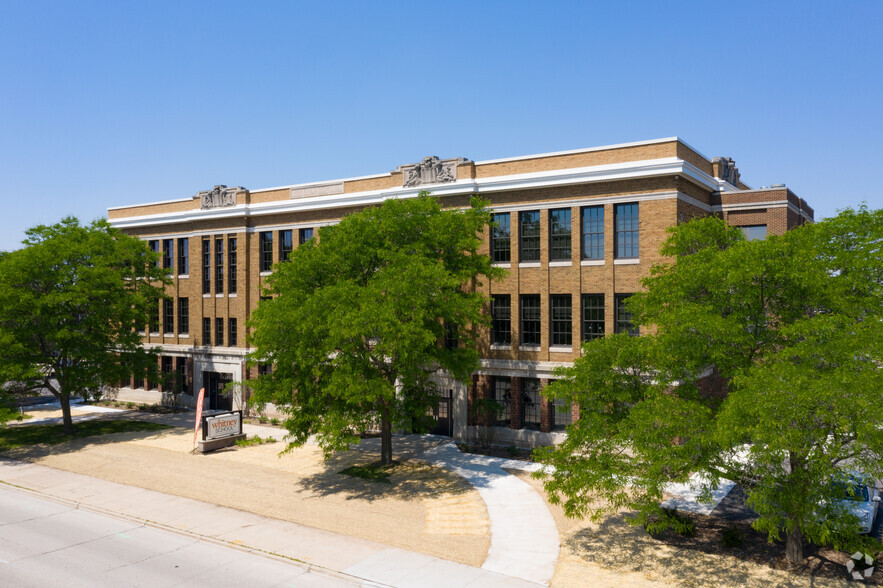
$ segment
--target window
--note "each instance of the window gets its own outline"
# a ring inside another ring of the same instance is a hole
[[[495,225],[493,228],[491,245],[492,255],[493,262],[511,262],[511,252],[510,213],[495,213],[492,218]]]
[[[523,423],[523,427],[529,429],[539,429],[541,422],[540,385],[540,381],[536,378],[521,378],[521,392]]]
[[[501,409],[498,414],[496,426],[510,426],[511,381],[509,377],[493,376],[494,399],[499,403]]]
[[[593,206],[582,208],[582,258],[588,260],[595,260],[604,259],[604,206]]]
[[[540,260],[540,215],[539,211],[526,211],[520,213],[519,219],[520,229],[520,262],[535,262]]]
[[[163,250],[162,261],[162,268],[169,269],[173,267],[174,243],[174,239],[164,239],[162,245]]]
[[[314,235],[314,228],[305,228],[299,230],[299,245],[301,245],[312,239]]]
[[[158,255],[159,253],[159,240],[148,240],[149,249],[154,253]],[[159,261],[155,260],[151,262],[153,267],[157,267]]]
[[[223,237],[215,239],[215,294],[222,294],[224,291],[224,243]]]
[[[211,241],[207,238],[203,238],[202,243],[202,254],[203,258],[202,262],[203,270],[202,282],[203,286],[203,294],[211,294]]]
[[[153,302],[150,314],[149,331],[152,333],[158,333],[160,329],[160,303],[159,299],[155,299]]]
[[[511,345],[511,300],[509,295],[493,295],[491,304],[492,322],[492,344],[499,345]]]
[[[178,390],[186,394],[190,394],[187,379],[187,375],[186,358],[182,357],[176,357],[175,360],[177,374]]]
[[[234,295],[237,291],[237,240],[234,236],[233,237],[228,238],[228,292]]]
[[[550,295],[550,307],[551,345],[556,346],[570,346],[572,343],[572,296],[569,294]]]
[[[272,374],[272,364],[268,363],[260,363],[258,366],[258,376],[266,376]]]
[[[178,273],[184,275],[189,274],[189,238],[180,238],[178,241]]]
[[[169,381],[168,375],[173,371],[173,358],[170,356],[161,356],[161,371],[164,377],[163,382],[164,386],[169,386],[172,384]]]
[[[228,347],[237,347],[237,318],[228,318]]]
[[[571,209],[549,210],[550,232],[550,261],[566,261],[571,259]]]
[[[178,334],[185,334],[189,333],[189,298],[178,298]]]
[[[451,350],[456,349],[459,345],[458,330],[455,326],[445,323],[444,328],[445,339],[444,342],[446,349]]]
[[[765,240],[767,233],[767,225],[753,225],[751,226],[744,226],[740,227],[745,235],[746,240],[750,241],[755,240]]]
[[[553,430],[563,430],[572,423],[572,417],[571,404],[562,399],[554,399],[552,408],[554,412],[553,423]]]
[[[203,345],[207,346],[211,346],[211,319],[206,316],[203,320]]]
[[[163,333],[174,333],[174,301],[170,299],[163,299]]]
[[[604,298],[604,294],[582,294],[582,337],[583,341],[589,341],[598,338],[603,337],[605,331]]]
[[[223,346],[224,342],[224,319],[219,317],[215,319],[215,346]]]
[[[614,204],[615,235],[615,257],[619,259],[639,258],[639,228],[638,203],[632,203],[630,204]]]
[[[270,271],[272,266],[273,260],[272,242],[273,238],[272,232],[261,232],[259,237],[260,247],[260,272]]]
[[[632,320],[632,314],[626,308],[625,302],[632,294],[615,294],[615,333],[626,333],[630,335],[635,336],[639,334],[638,328],[633,325]]]
[[[280,237],[279,242],[279,261],[282,262],[287,261],[290,254],[293,249],[293,237],[292,230],[284,230],[279,233]]]
[[[540,295],[521,295],[520,300],[521,336],[520,341],[521,345],[541,345],[541,328]]]

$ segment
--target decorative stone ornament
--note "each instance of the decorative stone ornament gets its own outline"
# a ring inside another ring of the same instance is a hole
[[[460,158],[442,160],[435,156],[430,156],[424,158],[420,163],[401,167],[403,178],[403,187],[412,187],[429,184],[453,182],[457,180],[457,166],[459,162],[467,160]]]
[[[719,178],[728,182],[734,186],[738,186],[738,183],[740,174],[734,160],[728,157],[718,157],[713,160],[714,162],[719,164]]]
[[[201,201],[201,210],[223,207],[235,206],[236,202],[236,194],[239,188],[229,188],[225,185],[216,185],[212,190],[200,192],[198,194]]]

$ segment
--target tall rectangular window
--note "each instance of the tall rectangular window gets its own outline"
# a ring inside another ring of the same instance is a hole
[[[312,239],[314,235],[314,228],[304,228],[299,230],[299,245],[301,245]]]
[[[165,269],[169,269],[173,268],[174,252],[174,239],[164,239],[162,243],[162,267]]]
[[[178,247],[178,274],[183,275],[189,274],[189,238],[179,238],[177,243]]]
[[[491,243],[492,259],[495,262],[501,262],[505,263],[511,261],[511,246],[510,217],[510,213],[494,213],[493,218],[494,224]]]
[[[215,238],[215,294],[222,294],[224,291],[224,277],[225,273],[224,269],[224,241],[223,237]]]
[[[572,413],[571,404],[560,398],[553,401],[554,418],[553,421],[553,430],[563,430],[572,423]]]
[[[215,346],[224,346],[224,319],[220,317],[215,319]]]
[[[209,238],[202,238],[202,270],[203,274],[202,276],[203,294],[211,294],[211,242]]]
[[[174,301],[170,299],[163,299],[163,333],[174,333]]]
[[[160,330],[160,299],[154,299],[150,313],[149,328],[150,333],[158,333]]]
[[[520,262],[535,262],[540,260],[540,215],[539,211],[525,211],[520,213],[519,217],[520,231]]]
[[[149,249],[154,253],[158,255],[159,253],[159,240],[148,240]],[[151,262],[153,267],[157,267],[159,261],[155,260]]]
[[[550,319],[551,345],[558,346],[568,346],[572,345],[572,294],[554,294],[550,296]]]
[[[582,207],[582,258],[588,260],[597,260],[604,259],[604,206]]]
[[[521,295],[520,300],[520,316],[521,321],[520,345],[541,345],[541,316],[540,295]]]
[[[189,333],[189,299],[185,297],[178,299],[178,334],[185,334]]]
[[[604,294],[582,294],[582,340],[589,341],[604,336],[605,326]]]
[[[493,295],[491,304],[492,320],[492,344],[499,345],[511,345],[511,300],[509,295]]]
[[[639,216],[638,203],[631,203],[629,204],[614,204],[615,244],[615,257],[619,259],[639,258]]]
[[[211,319],[205,316],[203,319],[202,331],[203,345],[206,346],[211,346]]]
[[[259,236],[260,258],[260,272],[271,271],[273,260],[273,233],[268,231],[269,232],[261,232]]]
[[[451,350],[455,349],[459,347],[459,338],[458,330],[456,326],[445,323],[444,326],[444,344],[446,349]]]
[[[238,332],[237,331],[237,318],[228,318],[228,347],[236,347],[237,345]]]
[[[499,405],[501,409],[498,414],[496,426],[504,426],[508,427],[510,423],[511,384],[510,377],[493,376],[494,398]]]
[[[615,294],[615,333],[626,333],[632,336],[636,336],[640,333],[638,329],[632,322],[632,314],[626,309],[626,301],[632,294]]]
[[[288,260],[289,255],[293,249],[293,237],[292,230],[284,230],[279,232],[279,259],[280,263]]]
[[[571,237],[572,229],[570,209],[549,210],[550,232],[550,261],[567,261],[571,259]]]
[[[541,418],[540,380],[536,378],[522,378],[520,382],[521,386],[522,414],[523,428],[538,430],[540,428]]]
[[[228,240],[228,250],[227,254],[228,258],[228,292],[234,295],[237,291],[237,238],[231,236]]]

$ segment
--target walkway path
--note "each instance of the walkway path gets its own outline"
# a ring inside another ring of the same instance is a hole
[[[492,587],[538,587],[536,583],[487,569],[476,568],[430,556],[315,528],[252,514],[199,501],[120,484],[35,464],[0,459],[0,481],[6,488],[51,499],[70,506],[134,521],[144,525],[173,531],[214,543],[281,558],[307,569],[317,568],[325,573],[336,573],[347,579],[358,579],[370,586],[421,587],[487,586]]]

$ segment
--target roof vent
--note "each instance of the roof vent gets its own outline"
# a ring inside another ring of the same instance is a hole
[[[785,188],[786,186],[786,184],[782,183],[776,183],[778,184],[773,184],[772,183],[771,188]]]

